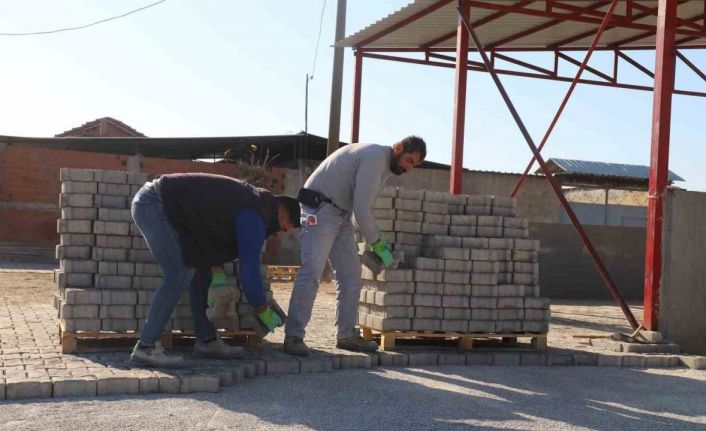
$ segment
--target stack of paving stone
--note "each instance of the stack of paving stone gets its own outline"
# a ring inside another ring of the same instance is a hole
[[[550,315],[548,298],[539,297],[538,272],[539,241],[529,239],[528,220],[517,216],[517,201],[512,198],[495,196],[455,195],[433,191],[386,187],[375,202],[374,211],[382,237],[390,243],[393,250],[404,255],[403,264],[397,269],[383,271],[376,276],[363,265],[363,283],[359,311],[359,324],[380,331],[449,331],[477,333],[547,333]],[[363,252],[367,246],[359,242],[359,251]]]
[[[132,198],[148,179],[146,174],[130,172],[64,168],[60,170],[61,188],[60,200],[61,218],[57,221],[61,244],[56,247],[56,256],[60,263],[60,269],[55,271],[55,282],[59,288],[55,303],[63,330],[68,332],[139,331],[144,327],[149,307],[155,292],[161,283],[163,274],[161,268],[156,262],[139,230],[133,221],[130,210]],[[217,322],[218,328],[239,329],[252,327],[252,309],[236,288],[237,300],[233,313],[234,317]],[[188,292],[184,293],[164,330],[188,331],[193,329]],[[235,285],[237,285],[237,265],[231,262],[223,266]],[[267,282],[267,294],[271,296]]]

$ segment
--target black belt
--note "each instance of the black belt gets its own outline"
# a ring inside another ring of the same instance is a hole
[[[323,203],[327,203],[340,210],[346,212],[337,205],[329,198],[322,193],[315,190],[305,188],[301,188],[298,193],[297,200],[301,203],[312,208],[319,208]]]

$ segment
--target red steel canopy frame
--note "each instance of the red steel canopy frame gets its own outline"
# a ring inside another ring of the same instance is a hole
[[[568,215],[606,285],[634,329],[640,326],[618,291],[586,233],[540,154],[560,117],[577,84],[594,85],[654,92],[647,232],[643,328],[657,331],[659,318],[659,293],[662,265],[663,196],[667,183],[672,94],[706,97],[706,92],[674,89],[676,57],[705,82],[706,75],[679,50],[706,48],[706,0],[604,0],[600,1],[538,0],[485,0],[416,0],[416,2],[336,44],[355,48],[354,90],[351,143],[359,141],[363,57],[456,69],[450,193],[461,193],[467,77],[468,70],[490,73],[532,152],[532,158],[512,193],[516,195],[536,159]],[[571,83],[539,146],[535,145],[500,80],[499,74]],[[620,59],[654,80],[653,87],[621,81],[619,73]],[[553,52],[554,64],[551,69],[512,57],[511,52]],[[588,62],[595,51],[608,51],[613,53],[613,69],[610,75],[589,66]],[[631,50],[656,50],[656,59],[654,72],[627,54]],[[562,75],[559,70],[561,60],[579,67],[575,76]],[[570,51],[587,51],[581,63],[569,55]],[[468,60],[468,51],[478,51],[483,62]],[[485,31],[492,40],[483,44],[478,34]],[[500,61],[511,64],[517,68],[500,68],[495,64]],[[456,22],[452,29],[448,23],[453,16]],[[589,78],[581,77],[585,71],[594,75]],[[415,54],[423,54],[423,58],[409,57]]]

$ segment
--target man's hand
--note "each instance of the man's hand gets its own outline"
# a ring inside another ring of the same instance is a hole
[[[383,265],[387,268],[391,267],[393,263],[393,258],[392,251],[388,243],[384,239],[380,238],[376,243],[371,244],[372,251],[376,253],[378,257],[382,260]]]
[[[277,327],[281,327],[284,323],[278,314],[276,313],[268,306],[264,311],[257,314],[260,320],[267,328],[270,332],[274,332]]]

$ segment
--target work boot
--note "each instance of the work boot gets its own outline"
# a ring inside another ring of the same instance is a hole
[[[141,347],[139,341],[135,346],[130,357],[130,365],[135,366],[162,368],[178,368],[184,366],[184,360],[182,356],[175,355],[171,356],[166,354],[161,342],[156,342],[154,347]]]
[[[304,342],[302,337],[290,336],[292,337],[285,337],[283,346],[283,350],[287,353],[297,356],[309,356],[309,348]]]
[[[351,337],[346,338],[337,340],[336,347],[341,349],[353,351],[368,352],[374,352],[378,350],[378,344],[373,341],[368,341],[361,337],[360,333],[357,333]]]
[[[216,339],[205,343],[198,341],[194,344],[194,351],[195,355],[202,358],[221,359],[240,359],[244,358],[246,354],[245,350],[241,347],[228,345],[218,336]]]

